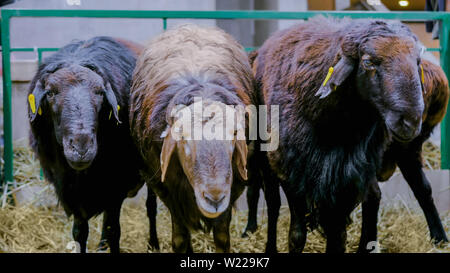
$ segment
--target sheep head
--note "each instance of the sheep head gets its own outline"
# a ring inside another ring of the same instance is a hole
[[[105,100],[112,108],[111,113],[119,123],[118,114],[119,107],[115,96],[110,84],[104,81],[102,77],[93,69],[77,65],[71,65],[71,66],[58,69],[56,68],[48,70],[42,76],[36,83],[34,89],[28,98],[30,111],[30,119],[32,123],[41,114],[41,118],[47,118],[52,120],[54,131],[57,141],[63,148],[64,154],[69,165],[74,169],[79,171],[89,167],[97,154],[97,141],[98,115]]]
[[[233,181],[233,169],[237,171],[241,179],[247,180],[247,171],[246,167],[247,157],[247,147],[245,137],[245,121],[243,109],[229,106],[217,101],[205,100],[195,102],[188,106],[179,106],[173,107],[169,119],[168,126],[161,136],[164,140],[161,153],[162,182],[165,181],[171,156],[177,156],[181,166],[194,192],[198,208],[203,215],[210,218],[217,217],[228,208],[231,195],[231,188]]]
[[[421,65],[421,54],[423,50],[416,38],[405,25],[398,23],[389,23],[382,21],[372,21],[367,25],[351,28],[342,38],[341,47],[323,83],[316,94],[322,99],[333,93],[340,93],[339,89],[345,90],[345,81],[353,75],[356,79],[357,95],[372,104],[383,118],[388,132],[395,139],[399,141],[409,141],[414,138],[420,133],[424,106],[424,102],[422,93],[423,87],[423,71]]]

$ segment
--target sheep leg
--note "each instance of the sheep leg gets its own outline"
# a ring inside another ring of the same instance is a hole
[[[277,253],[277,226],[279,214],[280,207],[281,205],[279,189],[279,184],[277,180],[271,180],[264,183],[264,195],[267,203],[268,223],[267,234],[266,253]]]
[[[120,253],[120,236],[121,232],[120,221],[120,211],[122,200],[119,206],[107,209],[104,213],[103,225],[102,232],[102,242],[105,238],[111,253]]]
[[[264,195],[267,204],[268,222],[267,234],[266,253],[277,253],[277,225],[281,203],[280,198],[280,183],[278,179],[275,174],[271,170],[270,165],[266,156],[264,156],[263,161],[261,167],[263,174],[264,179],[261,179],[263,185]]]
[[[402,154],[402,156],[398,161],[398,165],[405,179],[411,188],[423,211],[429,228],[431,238],[435,244],[439,244],[441,242],[448,242],[447,236],[443,227],[433,200],[431,186],[423,171],[420,159],[420,152],[413,154],[409,153]]]
[[[79,248],[80,253],[86,253],[86,248],[88,235],[89,231],[88,220],[77,216],[74,216],[74,221],[72,231],[73,237],[75,241],[79,244],[80,250]]]
[[[370,182],[366,197],[362,204],[362,222],[361,235],[358,250],[359,253],[366,253],[372,250],[374,250],[367,245],[371,242],[377,242],[377,231],[378,213],[380,202],[381,197],[381,193],[378,182],[375,178]]]
[[[337,204],[332,207],[326,208],[321,209],[320,216],[320,223],[325,233],[327,242],[326,247],[326,253],[344,253],[346,249],[346,238],[347,240],[346,228],[347,218],[350,212],[349,210],[347,214],[346,206]],[[348,201],[347,199],[342,201]]]
[[[172,248],[175,253],[193,253],[193,251],[191,243],[191,236],[189,231],[186,227],[179,223],[178,223],[176,219],[172,216]]]
[[[159,248],[159,243],[157,235],[156,223],[157,207],[157,198],[155,194],[151,188],[147,186],[148,193],[146,203],[147,213],[149,220],[149,235],[148,249],[150,250],[154,250],[159,251],[160,247]]]
[[[261,186],[260,181],[261,180],[255,179],[251,179],[253,180],[249,182],[249,186],[247,188],[247,194],[248,214],[248,218],[247,225],[244,231],[241,236],[243,238],[248,237],[248,233],[254,233],[257,229],[257,220],[258,204],[260,193]],[[258,177],[260,177],[259,174]]]
[[[339,227],[334,230],[331,228],[328,229],[326,233],[327,240],[326,249],[326,253],[344,253],[346,249],[346,239],[347,235],[345,229],[346,228]]]
[[[306,206],[303,198],[295,195],[293,190],[288,188],[284,183],[282,183],[283,189],[286,195],[290,211],[291,216],[289,232],[289,253],[300,253],[303,251],[306,241],[307,234],[305,214],[306,214]]]
[[[223,219],[216,224],[214,225],[213,230],[214,241],[216,248],[216,253],[229,253],[230,251],[230,240],[229,227],[231,219],[231,209],[229,209],[224,213],[227,215],[222,215]]]

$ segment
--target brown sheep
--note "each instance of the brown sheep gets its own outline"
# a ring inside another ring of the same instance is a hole
[[[184,25],[163,33],[152,40],[138,59],[133,79],[130,107],[130,121],[133,138],[146,164],[143,174],[147,176],[147,183],[170,210],[172,219],[172,247],[175,252],[193,252],[190,240],[190,230],[200,229],[207,230],[213,229],[216,252],[230,252],[229,225],[231,214],[231,206],[243,191],[244,185],[243,180],[247,180],[247,160],[248,148],[245,139],[238,139],[233,136],[228,140],[212,139],[193,139],[190,131],[177,125],[179,114],[183,114],[182,121],[197,122],[205,126],[218,121],[218,113],[231,105],[244,107],[252,103],[253,80],[250,66],[243,48],[229,35],[219,29],[189,25]],[[203,105],[219,111],[210,116],[199,116],[196,109],[197,99],[202,99]],[[232,114],[232,118],[239,118],[241,111],[235,110]],[[246,127],[245,120],[238,119],[237,126]],[[238,133],[238,127],[232,130]]]
[[[449,95],[447,78],[441,68],[426,60],[422,60],[422,65],[424,73],[424,90],[423,94],[425,103],[421,133],[409,143],[403,143],[394,141],[384,153],[381,169],[377,171],[377,178],[379,182],[387,181],[393,174],[397,166],[397,163],[402,164],[401,171],[419,201],[427,220],[430,231],[431,239],[437,244],[448,241],[445,231],[440,220],[431,195],[431,188],[422,169],[422,160],[421,156],[423,143],[428,139],[431,133],[438,124],[443,119],[446,112]],[[375,242],[377,239],[377,219],[380,199],[381,195],[378,183],[374,183],[369,189],[369,193],[362,205],[362,218],[363,222],[359,249],[359,253],[373,250],[373,246],[368,246],[368,242]],[[262,185],[257,181],[253,181],[249,186],[247,192],[247,200],[249,208],[248,224],[242,237],[247,237],[246,232],[254,232],[257,227],[257,208],[260,189]],[[272,231],[268,231],[268,238],[277,238]],[[269,198],[279,198],[272,192]],[[272,241],[269,239],[268,243]]]
[[[422,145],[430,136],[433,130],[442,120],[446,112],[449,98],[449,90],[448,81],[442,69],[437,65],[423,59],[422,61],[423,73],[423,95],[425,103],[425,108],[422,119],[422,129],[419,135],[410,142],[406,142],[393,141],[389,146],[383,156],[381,167],[377,172],[377,179],[381,182],[387,181],[393,174],[398,165],[405,179],[411,188],[421,207],[425,215],[429,227],[431,239],[436,243],[444,242],[448,242],[446,234],[433,201],[430,185],[422,169]],[[370,186],[368,195],[362,205],[362,217],[363,222],[362,227],[361,238],[358,251],[363,252],[371,250],[367,243],[377,241],[377,220],[379,205],[381,194],[378,183],[374,183]]]
[[[291,215],[291,223],[289,235],[289,250],[297,252],[302,251],[306,240],[306,228],[308,224],[313,228],[319,224],[327,239],[327,252],[345,252],[346,228],[349,214],[364,198],[372,181],[376,181],[376,173],[380,168],[383,152],[393,139],[402,142],[412,141],[420,132],[424,104],[420,74],[420,50],[415,35],[403,24],[378,20],[355,20],[315,17],[304,23],[279,32],[268,39],[254,57],[253,68],[257,84],[264,103],[270,106],[280,105],[280,126],[279,135],[279,149],[268,153],[268,158],[276,179],[264,177],[264,184],[280,182],[288,199]],[[272,210],[268,201],[268,211]]]

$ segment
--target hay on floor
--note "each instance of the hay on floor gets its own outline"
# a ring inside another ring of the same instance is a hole
[[[71,233],[72,219],[68,219],[60,207],[36,206],[34,202],[19,206],[11,206],[4,202],[0,212],[0,252],[70,252]],[[422,212],[419,207],[407,207],[401,203],[389,206],[382,204],[380,211],[378,230],[380,248],[381,252],[450,252],[450,244],[437,248],[430,242],[428,228]],[[121,244],[121,252],[147,252],[148,230],[148,220],[145,209],[145,200],[141,200],[137,203],[127,203],[122,207],[121,222],[122,231]],[[231,235],[231,252],[264,252],[266,238],[267,222],[266,209],[262,207],[263,215],[258,218],[258,231],[246,238],[241,238],[241,233],[245,228],[247,216],[247,211],[234,211],[230,229]],[[39,177],[39,165],[30,150],[25,148],[15,149],[16,160],[15,165],[15,184],[6,195],[11,195],[19,189],[28,185],[34,185],[40,187],[46,191],[46,196],[53,190],[45,181],[41,181]],[[158,236],[162,252],[172,252],[171,245],[171,222],[168,210],[161,203],[158,209],[157,224]],[[353,222],[348,228],[347,252],[355,252],[358,246],[361,224],[361,210],[359,206],[351,215]],[[277,244],[279,252],[287,252],[287,237],[289,226],[289,208],[282,207],[278,224],[278,239]],[[194,233],[192,237],[192,244],[195,252],[214,252],[215,248],[213,243],[212,234]],[[101,233],[102,216],[90,220],[89,224],[90,228],[88,247],[88,252],[95,252]],[[317,230],[308,233],[305,252],[324,252],[326,242]],[[448,235],[450,227],[450,211],[440,216]],[[425,153],[424,160],[429,161],[436,157],[436,148],[433,153]],[[425,165],[433,168],[439,165],[439,160]],[[429,146],[425,151],[432,150]]]
[[[68,219],[60,208],[49,208],[27,205],[16,207],[8,206],[0,209],[0,251],[5,252],[69,252],[68,245],[71,240],[71,227],[72,219]],[[406,208],[400,204],[396,206],[382,206],[380,214],[379,229],[379,243],[382,252],[450,252],[450,245],[437,248],[429,242],[428,228],[422,213],[416,208]],[[143,253],[147,252],[148,228],[148,220],[146,215],[144,199],[137,205],[126,203],[122,209],[121,220],[122,233],[121,242],[121,252]],[[232,252],[264,252],[266,237],[267,217],[260,217],[258,231],[246,238],[241,238],[240,235],[246,224],[246,211],[234,212],[231,224],[231,242]],[[161,206],[158,210],[157,223],[158,236],[162,252],[172,252],[171,245],[171,222],[169,213],[165,207]],[[348,227],[348,235],[347,252],[356,252],[360,233],[361,221],[360,209],[356,209],[352,214],[353,223]],[[279,252],[287,252],[287,237],[289,226],[289,208],[283,207],[281,211],[278,227],[278,239],[277,244]],[[207,234],[196,232],[192,238],[192,244],[195,252],[214,252],[215,248],[212,239],[212,234]],[[317,230],[308,234],[305,252],[325,252],[325,241]],[[101,231],[101,216],[90,220],[90,232],[88,244],[89,252],[95,252]],[[443,222],[448,234],[450,225],[450,213],[442,216]]]

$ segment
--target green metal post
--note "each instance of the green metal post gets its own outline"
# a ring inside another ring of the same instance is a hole
[[[12,111],[11,92],[12,84],[11,79],[10,46],[10,16],[2,10],[1,36],[2,44],[2,51],[3,73],[3,102],[4,134],[4,179],[4,183],[13,181],[13,152],[12,129]]]
[[[58,50],[60,49],[58,48],[39,48],[37,49],[38,57],[38,64],[39,66],[42,62],[42,56],[43,52],[59,51]]]
[[[445,18],[442,23],[442,29],[440,35],[440,46],[442,50],[440,54],[440,62],[443,69],[446,74],[448,79],[450,79],[450,18]],[[445,117],[441,125],[441,169],[450,169],[450,109],[448,109]]]
[[[167,18],[163,18],[163,29],[164,31],[167,30]]]

